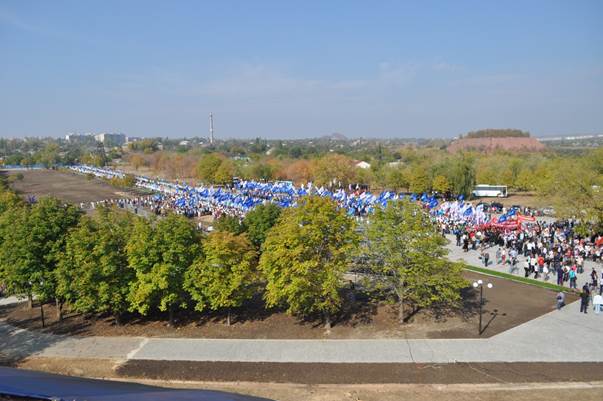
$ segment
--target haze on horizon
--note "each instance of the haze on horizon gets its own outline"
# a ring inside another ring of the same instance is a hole
[[[536,135],[603,132],[603,2],[599,1],[423,2],[382,1],[370,6],[362,1],[317,1],[291,2],[267,1],[174,2],[113,0],[100,2],[3,0],[0,9],[0,136],[61,136],[69,132],[122,132],[131,136],[206,137],[208,112],[214,112],[217,138],[249,137],[284,138],[314,137],[337,132],[349,137],[450,137],[479,128],[518,128]]]

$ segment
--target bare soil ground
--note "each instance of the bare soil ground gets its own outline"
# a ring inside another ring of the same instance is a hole
[[[535,194],[527,193],[522,193],[520,194],[509,194],[509,196],[505,198],[491,197],[484,197],[478,198],[478,201],[481,201],[489,203],[496,202],[502,203],[505,207],[509,207],[515,205],[519,205],[523,207],[538,208],[551,207],[550,202],[540,197]]]
[[[82,202],[90,202],[108,199],[123,198],[135,196],[142,193],[137,190],[116,188],[101,180],[96,178],[90,179],[86,176],[66,171],[46,170],[25,170],[23,171],[0,172],[10,176],[14,176],[19,173],[23,174],[23,180],[13,180],[11,187],[19,194],[24,197],[32,195],[38,198],[44,196],[52,196],[73,204],[78,204]]]
[[[269,363],[146,360],[132,359],[116,367],[116,371],[119,376],[164,380],[238,381],[316,384],[405,383],[438,384],[473,383],[519,383],[573,381],[594,381],[603,379],[602,363],[461,363],[439,364],[392,363]]]
[[[370,365],[346,365],[332,364],[317,366],[274,366],[268,371],[266,365],[257,373],[242,365],[231,364],[218,370],[234,369],[216,382],[207,380],[215,366],[161,366],[154,360],[145,368],[133,370],[134,366],[111,360],[93,360],[42,358],[31,358],[20,363],[19,368],[39,370],[68,375],[124,380],[165,387],[206,389],[239,393],[282,401],[396,401],[400,400],[417,401],[429,400],[450,401],[501,401],[557,401],[573,399],[598,401],[603,399],[603,372],[601,364],[509,364],[387,365],[382,368]],[[284,378],[301,372],[303,378],[313,377],[315,382],[303,383],[282,382]],[[247,378],[264,376],[267,371],[277,380],[250,382]],[[327,380],[315,381],[323,374]],[[199,371],[205,371],[205,375],[197,376]],[[335,383],[325,383],[335,378]],[[229,382],[226,377],[235,377]],[[195,376],[191,381],[185,379]]]
[[[470,287],[463,291],[463,306],[454,310],[422,310],[411,316],[408,322],[402,325],[397,322],[397,307],[390,303],[369,298],[363,293],[357,293],[356,302],[342,312],[327,335],[320,320],[300,320],[290,316],[279,310],[265,310],[263,302],[258,299],[233,312],[233,323],[227,327],[225,314],[214,313],[202,314],[184,311],[178,312],[176,327],[167,327],[167,316],[159,314],[145,318],[131,317],[125,320],[125,324],[117,325],[112,317],[106,316],[87,317],[69,312],[61,323],[57,321],[54,305],[50,304],[44,305],[46,328],[42,330],[39,307],[28,309],[26,303],[0,307],[0,317],[6,318],[8,323],[24,328],[62,334],[85,336],[138,336],[161,337],[215,338],[295,339],[406,338],[478,338],[478,294]],[[494,284],[494,289],[486,289],[483,319],[485,329],[481,337],[488,337],[509,329],[553,310],[556,294],[549,290],[470,272],[463,273],[470,282],[479,278]],[[568,294],[567,302],[574,301],[575,295]]]

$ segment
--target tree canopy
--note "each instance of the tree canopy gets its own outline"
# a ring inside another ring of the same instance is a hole
[[[331,316],[339,310],[341,303],[339,291],[343,275],[349,265],[352,253],[356,247],[358,239],[354,223],[336,203],[330,199],[318,197],[307,197],[300,200],[298,207],[284,210],[275,226],[269,231],[264,245],[259,265],[265,277],[266,283],[265,298],[268,306],[285,305],[289,313],[298,315],[323,314],[326,326],[330,326]]]
[[[371,268],[379,279],[377,283],[392,291],[398,300],[400,322],[404,321],[404,304],[409,303],[417,307],[427,307],[434,303],[445,304],[453,304],[460,299],[460,289],[466,285],[460,274],[462,267],[444,259],[445,253],[445,240],[439,233],[427,214],[418,206],[407,199],[388,203],[385,208],[377,208],[367,227],[367,240],[364,251],[370,260]]]
[[[186,271],[200,254],[200,236],[193,226],[184,216],[169,214],[168,216],[150,224],[140,217],[134,224],[130,238],[126,248],[129,264],[134,269],[136,278],[131,284],[128,299],[130,303],[130,310],[146,315],[153,308],[169,312],[170,324],[173,324],[173,314],[177,308],[186,308],[188,297],[184,288],[184,279]]]
[[[63,204],[55,198],[41,198],[35,205],[8,209],[2,216],[3,221],[0,225],[3,229],[1,236],[3,241],[0,251],[0,269],[1,281],[6,285],[9,292],[16,295],[27,294],[30,299],[34,294],[40,301],[46,301],[55,298],[57,285],[55,272],[63,251],[68,230],[76,225],[80,217],[80,213],[75,207]]]
[[[131,229],[132,220],[129,214],[120,213],[106,208],[99,208],[94,217],[83,217],[76,228],[69,233],[64,252],[59,262],[57,273],[58,286],[57,291],[58,296],[68,302],[75,311],[86,313],[111,313],[119,320],[120,315],[127,311],[129,304],[127,299],[130,283],[134,278],[134,271],[129,267],[126,251],[126,247]]]
[[[223,308],[228,310],[228,324],[230,324],[230,309],[241,306],[243,302],[253,296],[258,279],[256,267],[256,253],[252,245],[244,234],[236,235],[230,232],[222,232],[218,231],[210,234],[203,242],[203,257],[196,260],[186,274],[185,286],[195,303],[195,310],[202,311],[207,309],[218,310]]]
[[[281,213],[281,208],[272,203],[265,205],[259,205],[247,214],[243,222],[248,237],[255,247],[259,250],[265,240],[269,230],[276,224]]]

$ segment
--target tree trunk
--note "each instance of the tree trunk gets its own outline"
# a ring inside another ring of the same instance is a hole
[[[28,307],[29,309],[33,309],[33,297],[31,293],[29,294],[28,295]]]
[[[44,313],[43,302],[40,301],[40,312],[41,316],[42,328],[45,328],[45,318]]]
[[[174,326],[174,309],[172,305],[170,305],[169,308],[169,326],[172,327]]]
[[[330,313],[326,312],[324,314],[324,322],[325,320],[324,328],[329,332],[331,328],[331,320]]]
[[[227,326],[230,326],[231,324],[231,313],[230,309],[228,309],[227,314]]]
[[[60,322],[62,322],[63,318],[62,309],[63,303],[58,300],[60,299],[56,298],[55,297],[56,312],[57,320]]]
[[[402,325],[404,322],[404,304],[403,299],[400,299],[399,302],[399,321]]]

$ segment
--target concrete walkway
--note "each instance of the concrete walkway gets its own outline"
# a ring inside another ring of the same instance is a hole
[[[599,346],[603,335],[603,314],[595,315],[591,309],[587,315],[579,313],[579,303],[573,303],[561,310],[550,313],[488,339],[340,340],[281,340],[185,339],[122,337],[67,337],[38,333],[16,328],[4,322],[0,322],[0,357],[21,359],[29,356],[69,358],[90,358],[124,360],[228,361],[249,362],[382,363],[520,362],[603,362],[603,347]]]

